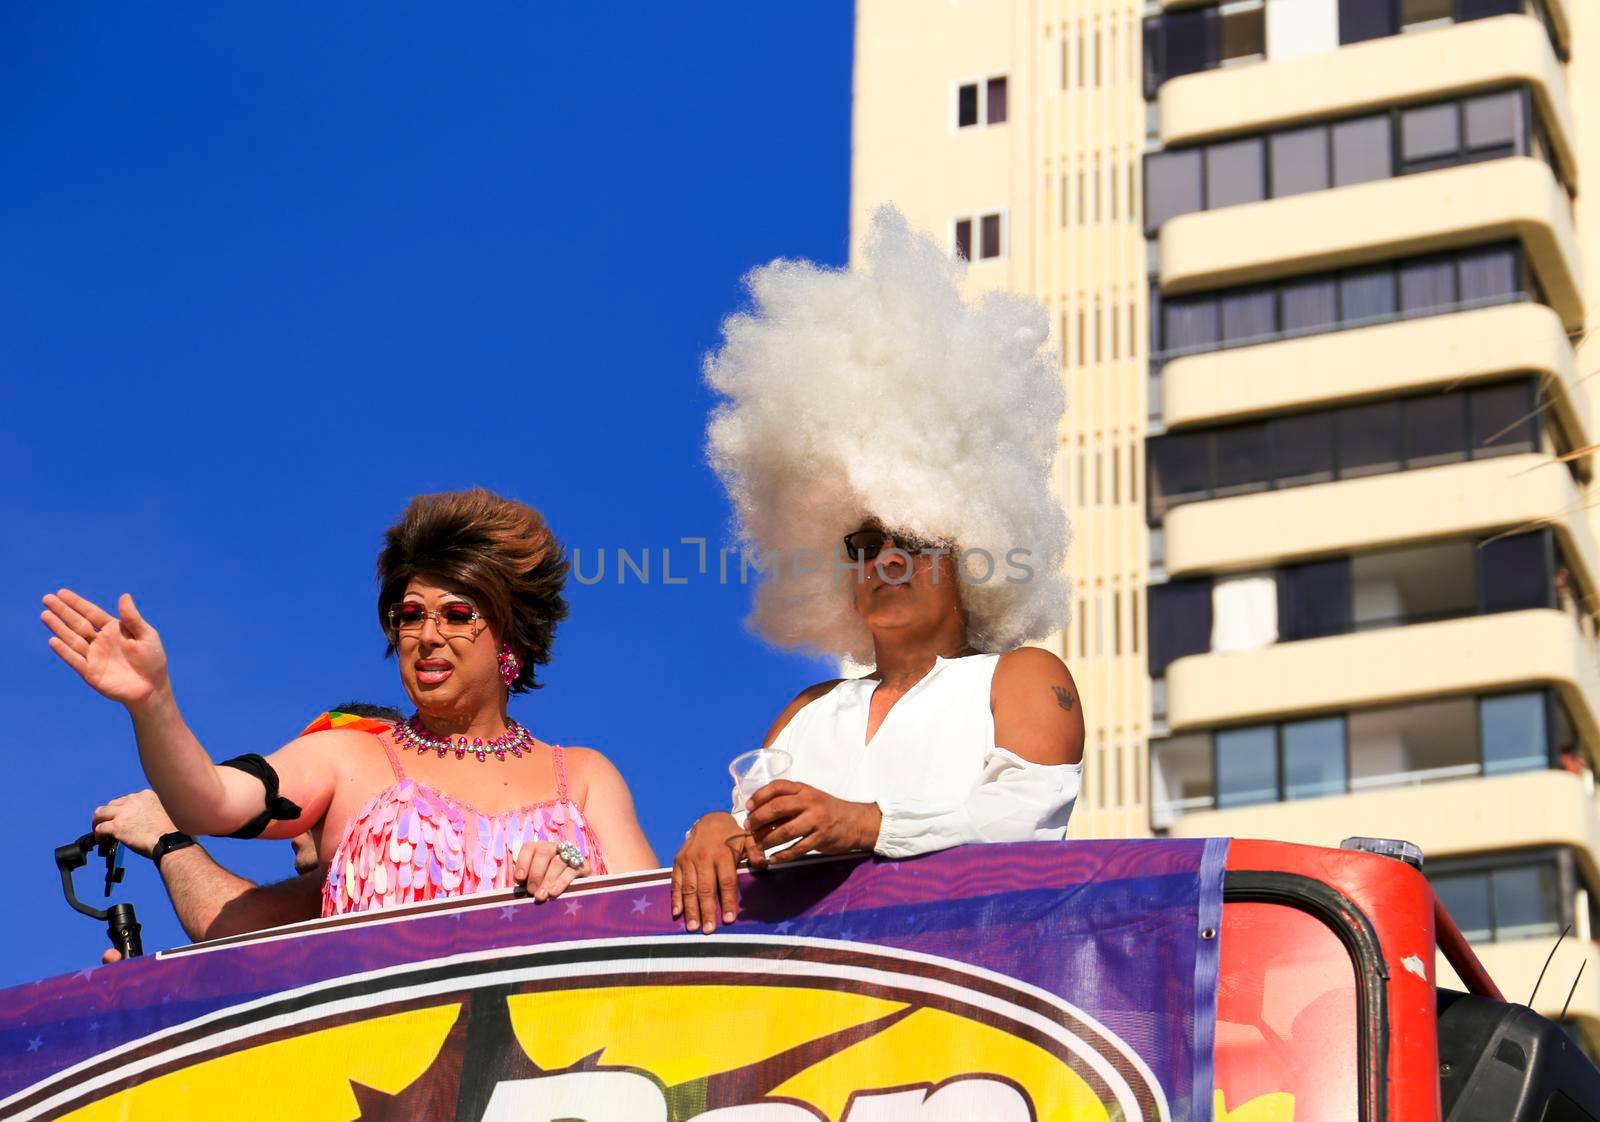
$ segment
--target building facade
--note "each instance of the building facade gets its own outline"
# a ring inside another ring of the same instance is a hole
[[[1582,187],[1600,168],[1600,2],[1561,0],[857,0],[851,236],[859,240],[872,207],[889,200],[971,262],[971,287],[1029,292],[1049,309],[1069,397],[1057,481],[1075,528],[1073,624],[1052,642],[1081,685],[1090,736],[1076,834],[1264,837],[1331,845],[1350,835],[1402,836],[1422,846],[1436,887],[1507,989],[1529,988],[1559,930],[1573,925],[1538,1003],[1559,1009],[1568,983],[1600,939],[1600,812],[1593,775],[1600,748],[1600,562],[1593,477],[1600,347],[1587,334],[1600,314],[1600,210]],[[1600,1042],[1600,962],[1590,962],[1572,1003],[1587,1036]]]

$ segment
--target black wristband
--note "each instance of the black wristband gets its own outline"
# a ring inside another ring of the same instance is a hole
[[[174,831],[162,835],[153,847],[150,856],[151,860],[158,868],[162,858],[172,851],[196,845],[195,839],[189,835],[181,832]]]

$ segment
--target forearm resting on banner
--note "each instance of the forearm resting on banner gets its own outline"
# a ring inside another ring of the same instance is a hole
[[[939,804],[916,800],[880,799],[882,821],[874,851],[885,857],[909,857],[965,844],[1063,839],[1081,784],[1082,763],[1048,765],[1033,763],[999,746],[987,757],[982,779],[965,800],[957,804]]]

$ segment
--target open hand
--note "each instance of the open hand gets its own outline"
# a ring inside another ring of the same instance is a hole
[[[751,798],[748,825],[758,846],[764,851],[794,841],[786,850],[766,856],[766,863],[779,864],[811,853],[834,854],[871,850],[875,846],[882,819],[880,808],[874,803],[857,803],[839,799],[807,784],[778,780],[761,787]]]
[[[672,913],[674,918],[683,917],[687,931],[715,932],[719,917],[723,923],[733,923],[739,911],[737,868],[743,858],[757,868],[765,864],[764,856],[749,834],[732,815],[725,812],[715,812],[703,816],[690,831],[674,862],[672,870]]]
[[[167,685],[167,660],[157,631],[140,616],[130,595],[123,594],[118,603],[119,616],[114,616],[65,587],[55,594],[46,595],[41,619],[54,635],[49,641],[50,648],[90,686],[109,699],[131,706],[141,703]]]

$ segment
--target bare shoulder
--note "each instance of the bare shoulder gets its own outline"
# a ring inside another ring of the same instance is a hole
[[[802,690],[787,704],[769,729],[762,746],[769,746],[773,742],[799,711],[812,702],[826,695],[846,679],[837,678],[817,683]]]
[[[613,779],[621,781],[620,772],[603,753],[596,749],[576,746],[563,746],[561,750],[569,778],[598,779],[603,781]]]
[[[1079,692],[1065,663],[1051,651],[1025,646],[1001,656],[997,664],[991,688],[991,704],[996,726],[996,742],[1038,763],[1078,763],[1082,757],[1084,724]]]

